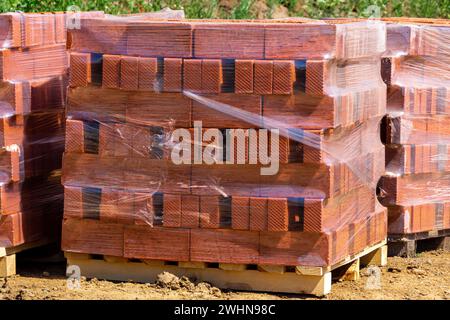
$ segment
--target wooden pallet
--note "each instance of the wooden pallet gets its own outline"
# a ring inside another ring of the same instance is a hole
[[[39,247],[44,246],[51,243],[53,241],[45,238],[40,240],[31,242],[16,246],[12,247],[0,247],[0,277],[6,277],[11,276],[16,274],[16,254],[26,250],[28,250]]]
[[[423,251],[443,249],[443,250],[450,251],[450,228],[445,230],[435,230],[424,232],[415,233],[398,235],[394,234],[390,234],[388,238],[389,242],[388,251],[388,256],[398,256],[410,258],[415,257],[417,253]]]
[[[321,296],[331,293],[332,271],[336,270],[341,278],[349,280],[359,280],[360,265],[375,265],[384,266],[387,262],[387,251],[386,240],[375,245],[368,247],[359,253],[351,256],[333,266],[323,267],[298,266],[292,267],[264,265],[226,264],[213,264],[201,262],[172,262],[156,260],[135,260],[110,256],[73,253],[66,252],[67,264],[79,266],[83,277],[122,281],[155,282],[158,274],[166,271],[179,276],[187,276],[196,280],[209,282],[220,288],[237,290],[294,293],[302,293]]]

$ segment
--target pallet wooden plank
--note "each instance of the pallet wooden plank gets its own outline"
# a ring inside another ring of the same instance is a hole
[[[0,277],[8,277],[16,274],[16,255],[14,254],[12,255],[11,255],[0,257]]]
[[[210,283],[220,288],[250,291],[298,293],[303,293],[321,296],[328,294],[331,290],[331,273],[327,272],[322,276],[303,276],[292,273],[286,273],[282,274],[256,271],[258,270],[232,271],[213,268],[195,269],[197,268],[180,268],[176,266],[167,265],[159,266],[147,265],[143,263],[127,262],[129,263],[108,263],[102,260],[68,259],[68,265],[77,265],[81,268],[83,277],[122,281],[127,281],[131,280],[144,283],[155,282],[159,274],[163,272],[169,272],[178,276],[186,276]]]

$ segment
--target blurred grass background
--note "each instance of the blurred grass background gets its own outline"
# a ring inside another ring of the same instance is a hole
[[[71,5],[77,5],[82,11],[93,10],[102,10],[111,14],[134,13],[160,10],[166,7],[174,9],[184,9],[188,18],[227,18],[238,19],[261,18],[281,18],[291,16],[297,16],[313,18],[332,17],[367,17],[371,12],[367,7],[375,5],[379,8],[381,16],[388,17],[402,16],[436,18],[450,18],[450,0],[269,0],[265,1],[257,0],[244,0],[240,1],[232,0],[135,0],[0,0],[0,12],[17,11],[29,12],[64,11]]]

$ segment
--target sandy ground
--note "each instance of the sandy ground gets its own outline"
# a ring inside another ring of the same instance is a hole
[[[117,283],[95,279],[81,279],[81,289],[71,290],[67,288],[64,263],[47,263],[19,263],[17,271],[21,274],[5,279],[0,278],[0,299],[169,299],[318,299],[309,296],[278,294],[272,294],[230,291],[223,291],[204,283],[195,284],[187,279],[179,279],[169,274],[162,276],[159,283],[151,284],[123,283]],[[369,269],[362,269],[360,281],[345,281],[333,283],[332,293],[323,299],[339,300],[344,299],[450,299],[450,252],[433,251],[419,254],[416,258],[407,259],[395,257],[389,258],[388,267],[382,268],[380,278],[374,277]]]

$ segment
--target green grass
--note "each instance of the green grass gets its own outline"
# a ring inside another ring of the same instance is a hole
[[[20,10],[26,12],[63,11],[73,4],[84,10],[102,10],[110,14],[135,13],[160,10],[167,7],[174,9],[184,9],[188,18],[220,18],[247,19],[255,17],[254,5],[258,0],[245,0],[237,1],[238,4],[231,9],[220,4],[225,1],[215,0],[210,1],[204,0],[154,0],[31,0],[0,0],[0,12],[4,12]],[[270,19],[274,8],[281,5],[287,8],[290,16],[300,16],[313,18],[332,17],[363,17],[368,15],[367,7],[375,4],[380,10],[381,16],[401,16],[439,18],[450,18],[450,0],[269,0],[265,2],[269,8],[265,16]]]

